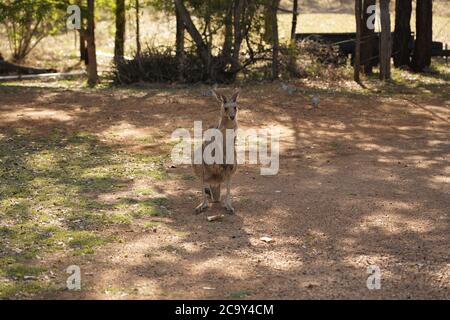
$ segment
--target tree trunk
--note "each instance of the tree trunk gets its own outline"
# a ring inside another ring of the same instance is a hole
[[[362,0],[355,0],[355,11],[356,33],[355,53],[354,62],[354,81],[358,83],[360,83],[360,77],[361,55],[361,30],[362,14],[361,10],[362,4]]]
[[[222,52],[223,56],[228,60],[231,60],[232,45],[233,39],[233,22],[232,18],[233,12],[233,7],[232,3],[231,3],[227,11],[227,13],[224,20],[225,28],[224,40]]]
[[[395,67],[410,66],[410,55],[409,42],[411,34],[411,29],[410,24],[412,9],[412,0],[396,0],[395,11],[395,21],[394,42],[393,46],[394,50],[393,54],[394,64]]]
[[[184,60],[185,38],[184,40],[185,34],[185,27],[178,9],[176,8],[175,7],[176,19],[176,55],[178,66],[179,78],[180,82],[184,80],[183,71]]]
[[[116,26],[115,40],[114,59],[115,61],[119,61],[123,59],[124,55],[125,28],[126,21],[125,14],[125,0],[116,0],[116,10],[115,14]]]
[[[139,0],[136,0],[135,3],[136,22],[136,56],[139,58],[141,55],[141,51],[140,32],[140,5]]]
[[[201,35],[193,22],[190,15],[188,11],[184,5],[182,0],[175,0],[175,5],[185,26],[186,29],[192,38],[195,43],[197,48],[197,52],[205,66],[205,67],[209,65],[210,57],[208,52],[208,48],[203,39]]]
[[[432,0],[417,0],[416,11],[416,39],[414,48],[414,52],[412,60],[412,67],[414,71],[419,72],[423,71],[425,68],[430,66],[431,62],[432,36]]]
[[[271,7],[272,32],[272,45],[273,49],[272,68],[272,77],[274,80],[279,78],[279,44],[278,23],[277,14],[280,0],[272,0]]]
[[[298,0],[293,0],[293,13],[292,17],[291,36],[291,40],[295,42],[297,24],[298,12]]]
[[[95,0],[88,0],[88,11],[87,34],[87,43],[88,55],[89,63],[87,68],[88,72],[88,86],[93,87],[98,83],[97,62],[96,56],[95,33]]]
[[[373,65],[375,64],[376,58],[373,51],[374,51],[373,42],[374,44],[375,34],[374,29],[369,28],[367,24],[369,17],[368,8],[376,3],[376,0],[364,0],[362,7],[361,35],[361,54],[360,52],[361,63],[364,67],[364,74],[371,74]]]
[[[80,61],[84,61],[84,62],[87,67],[88,63],[88,58],[86,42],[86,38],[85,36],[86,30],[82,29],[80,30],[79,31],[79,41],[80,41],[79,45],[80,57]]]
[[[391,57],[391,28],[390,23],[389,0],[380,0],[380,20],[381,24],[380,47],[380,80],[386,81],[390,79],[391,75],[390,65]]]
[[[241,18],[243,14],[244,4],[244,0],[234,0],[234,10],[233,14],[234,30],[234,42],[232,60],[232,70],[238,70],[240,67],[240,63],[239,59],[240,51],[243,39],[242,34],[241,22]]]
[[[83,8],[84,8],[83,2],[85,2],[81,0],[77,0],[77,4],[81,9],[81,24],[79,32],[79,45],[80,61],[84,61],[84,62],[87,67],[88,63],[88,58],[86,42],[86,38],[85,33],[86,35],[85,24],[85,19],[83,18],[84,14],[83,13],[85,12]]]

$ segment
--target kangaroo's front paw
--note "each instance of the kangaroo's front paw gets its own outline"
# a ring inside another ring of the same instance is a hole
[[[206,202],[204,202],[202,203],[195,208],[195,213],[198,214],[199,214],[204,211],[208,208],[208,203]]]
[[[233,207],[230,202],[225,202],[225,207],[227,211],[229,214],[233,214],[235,213],[235,209]]]

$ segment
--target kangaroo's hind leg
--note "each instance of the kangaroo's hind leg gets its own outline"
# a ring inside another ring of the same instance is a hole
[[[202,191],[202,201],[195,209],[195,213],[198,214],[202,212],[208,208],[208,202],[206,190],[207,187],[204,185],[203,184]]]
[[[226,209],[230,214],[234,214],[235,212],[235,210],[232,205],[231,200],[231,177],[228,177],[226,181],[226,193],[225,202],[224,204]]]

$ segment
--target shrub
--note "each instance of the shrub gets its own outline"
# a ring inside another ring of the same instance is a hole
[[[181,78],[180,75],[178,62],[174,50],[170,48],[152,48],[148,47],[140,56],[130,60],[123,60],[116,62],[113,73],[113,79],[116,84],[129,84],[143,81],[148,82],[175,82],[182,79],[186,82],[193,83],[202,81],[204,79],[202,61],[195,55],[190,53],[186,53],[183,61]]]

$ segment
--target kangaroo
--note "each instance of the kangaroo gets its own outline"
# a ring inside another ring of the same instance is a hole
[[[238,107],[237,102],[239,91],[235,92],[229,99],[224,95],[212,90],[213,96],[217,99],[220,104],[220,119],[217,127],[212,127],[221,131],[223,139],[222,143],[223,149],[223,164],[206,164],[202,156],[202,164],[193,164],[194,173],[201,179],[202,189],[202,202],[196,207],[195,212],[200,213],[208,208],[208,195],[210,195],[213,202],[220,202],[221,188],[222,183],[226,183],[226,196],[224,201],[224,205],[227,211],[231,214],[236,213],[231,202],[231,179],[237,169],[236,150],[234,148],[234,164],[226,164],[226,157],[227,152],[226,147],[226,130],[229,129],[236,131],[238,127],[237,120]],[[202,147],[202,155],[205,148],[210,142],[203,142]],[[235,147],[236,140],[234,135],[233,147]]]

